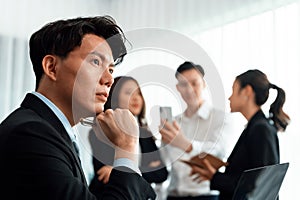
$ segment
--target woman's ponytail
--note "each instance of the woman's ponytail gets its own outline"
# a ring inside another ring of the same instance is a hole
[[[271,88],[277,90],[277,96],[274,102],[271,104],[269,112],[270,114],[269,118],[273,121],[276,128],[280,131],[285,131],[286,128],[289,123],[290,119],[288,115],[282,110],[283,105],[285,102],[285,93],[283,89],[273,84],[269,84],[269,88]]]

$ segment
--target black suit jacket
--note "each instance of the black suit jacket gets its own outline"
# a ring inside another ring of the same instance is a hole
[[[140,128],[140,135],[139,142],[141,150],[142,155],[141,158],[141,164],[140,169],[142,173],[142,175],[145,179],[147,181],[150,183],[161,183],[166,180],[168,176],[168,172],[161,157],[160,153],[155,143],[155,141],[152,134],[148,129],[141,127]],[[154,168],[153,167],[149,167],[149,164],[153,161],[157,161],[159,160],[161,164],[158,166]]]
[[[16,110],[3,121],[0,126],[0,171],[1,175],[0,188],[0,198],[11,200],[17,199],[46,200],[65,200],[110,199],[154,199],[155,195],[151,187],[142,177],[135,173],[127,173],[130,169],[113,170],[110,182],[97,197],[90,192],[86,184],[83,172],[70,138],[60,121],[47,105],[42,102],[39,98],[32,94],[28,94],[22,103],[20,108]]]
[[[141,164],[139,167],[142,173],[143,178],[150,183],[160,183],[166,180],[168,176],[168,172],[161,157],[152,135],[152,134],[147,128],[139,127],[140,135],[139,142],[142,154],[141,159]],[[114,149],[108,144],[102,142],[98,140],[92,130],[90,132],[89,139],[93,152],[93,160],[94,170],[95,174],[99,169],[105,165],[113,165],[114,157]],[[90,186],[91,191],[100,191],[98,189],[106,185],[99,181],[98,180],[98,176],[96,175],[92,180]],[[148,165],[153,161],[157,161],[158,159],[161,163],[160,165],[154,168]]]
[[[211,181],[211,189],[220,190],[220,200],[228,199],[232,199],[234,190],[243,171],[245,170],[279,163],[279,144],[277,135],[277,131],[273,125],[271,125],[261,110],[259,110],[249,121],[247,126],[244,130],[236,144],[231,154],[228,159],[229,166],[227,166],[224,173],[217,172],[213,177]]]

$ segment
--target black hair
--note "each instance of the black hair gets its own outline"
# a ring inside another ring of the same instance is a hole
[[[267,100],[269,96],[269,90],[270,88],[278,90],[277,91],[277,96],[275,100],[271,105],[269,111],[269,117],[274,123],[275,128],[280,131],[285,131],[286,128],[289,123],[290,119],[288,115],[282,110],[282,108],[285,102],[285,93],[283,89],[275,85],[270,83],[265,74],[259,70],[255,69],[253,70],[249,70],[243,73],[236,77],[236,79],[239,83],[241,89],[249,85],[251,86],[255,94],[255,101],[258,106],[260,106],[264,104]]]
[[[110,109],[114,109],[119,108],[119,99],[120,91],[124,84],[128,81],[134,81],[138,86],[139,91],[141,95],[143,102],[143,106],[140,114],[138,114],[137,119],[138,117],[139,126],[143,127],[147,126],[147,124],[145,120],[146,108],[145,101],[143,96],[139,85],[137,81],[137,80],[132,77],[128,76],[119,76],[114,79],[114,82],[111,87],[109,95],[107,101],[104,106],[104,110]]]
[[[179,66],[176,71],[175,76],[177,78],[179,74],[183,72],[191,69],[196,69],[204,78],[205,73],[203,68],[201,68],[203,67],[197,64],[194,64],[194,63],[190,61],[186,61],[180,65]]]
[[[112,17],[108,16],[98,16],[96,17],[82,17],[71,19],[64,20],[60,20],[46,24],[41,29],[34,33],[32,35],[29,42],[30,52],[30,56],[36,78],[36,91],[39,86],[39,83],[44,72],[43,70],[42,63],[43,58],[47,55],[56,55],[62,58],[66,58],[71,51],[76,47],[81,45],[82,39],[86,34],[94,34],[100,37],[103,37],[107,41],[111,48],[115,64],[122,62],[123,58],[127,53],[126,49],[125,44],[126,39],[121,28],[117,25]]]

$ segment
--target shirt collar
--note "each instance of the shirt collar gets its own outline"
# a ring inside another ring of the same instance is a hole
[[[190,118],[186,117],[184,113],[183,113],[178,116],[178,120],[185,120],[189,121],[192,117],[193,118],[199,117],[205,120],[209,118],[212,108],[212,107],[208,102],[204,101],[203,103],[195,114]]]
[[[211,112],[212,108],[208,102],[204,101],[200,107],[197,112],[197,115],[201,118],[206,120],[207,119],[208,119]]]
[[[69,122],[66,117],[63,113],[56,105],[43,95],[40,93],[36,92],[32,92],[32,94],[33,94],[43,101],[54,113],[58,118],[63,125],[68,134],[72,141],[76,141],[76,136]]]

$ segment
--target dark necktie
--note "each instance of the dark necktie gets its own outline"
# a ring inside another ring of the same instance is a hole
[[[79,148],[78,144],[74,141],[72,141],[75,151],[80,162],[80,160]]]

